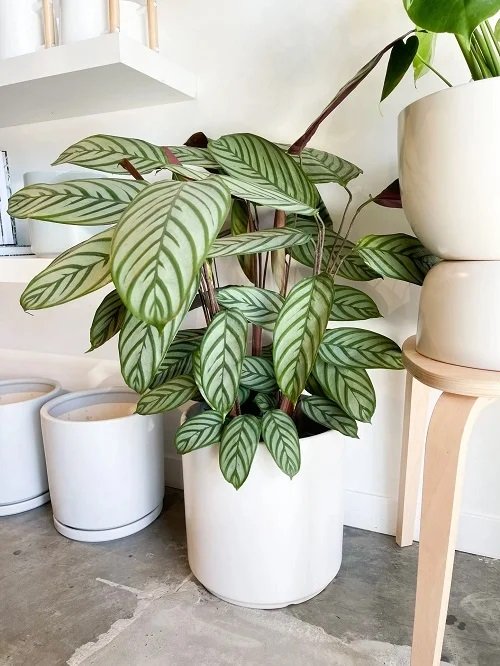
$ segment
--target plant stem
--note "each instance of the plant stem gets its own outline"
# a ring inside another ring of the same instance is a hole
[[[468,66],[473,80],[479,80],[483,78],[481,71],[477,62],[473,54],[469,48],[468,44],[465,38],[460,35],[455,35],[457,41]]]
[[[346,233],[343,239],[337,255],[340,260],[337,266],[333,265],[333,277],[335,278],[341,265],[343,260],[342,256],[342,252],[348,239],[348,237],[359,214],[367,205],[373,201],[373,197],[371,197],[360,205],[356,210],[352,218]]]
[[[210,264],[210,260],[207,260],[203,266],[203,273],[207,288],[208,300],[208,304],[211,318],[220,311],[220,309],[217,301],[215,289],[213,280],[213,276]]]
[[[314,276],[321,272],[322,263],[324,246],[325,232],[325,225],[318,213],[315,217],[316,223],[318,227],[318,238],[316,246],[314,268]]]
[[[344,188],[348,195],[348,200],[344,209],[339,228],[337,233],[333,230],[337,235],[338,238],[340,238],[342,233],[344,224],[346,220],[347,213],[352,202],[353,196],[351,191],[346,187]],[[330,254],[329,259],[327,265],[327,269],[328,273],[332,269],[336,262],[337,258],[336,250],[337,244],[337,238],[335,238]]]
[[[484,21],[480,26],[481,35],[488,53],[490,62],[490,68],[495,76],[500,76],[500,57],[498,51],[498,43],[491,36],[488,27],[491,31],[491,27],[487,21]],[[475,33],[478,33],[477,29]]]
[[[430,63],[425,60],[417,53],[416,56],[426,67],[436,75],[449,87],[453,87],[453,85],[442,75],[441,75],[439,71],[433,67]]]
[[[131,175],[137,180],[140,181],[144,181],[145,179],[140,173],[132,164],[128,159],[124,159],[120,161],[120,165]]]
[[[481,71],[482,77],[484,79],[491,78],[492,75],[487,62],[485,56],[482,51],[479,41],[474,33],[471,38],[471,49],[475,56],[477,62]]]
[[[284,395],[281,399],[280,406],[279,404],[279,409],[287,414],[287,415],[292,416],[294,411],[294,407],[293,403],[286,397]]]
[[[252,356],[261,356],[262,352],[262,329],[260,326],[253,324],[252,327]]]
[[[498,55],[500,58],[500,44],[496,37],[494,32],[488,20],[484,21],[484,25],[485,24],[491,39],[496,49]]]
[[[481,55],[482,62],[487,68],[492,76],[495,72],[495,62],[492,57],[492,53],[482,31],[480,29],[476,29],[472,36],[472,40],[477,50]]]

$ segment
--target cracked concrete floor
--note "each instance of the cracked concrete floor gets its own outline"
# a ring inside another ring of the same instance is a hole
[[[160,666],[276,665],[299,666],[308,663],[315,666],[399,666],[408,665],[418,546],[400,550],[392,538],[346,527],[344,563],[337,578],[321,595],[306,603],[277,611],[247,610],[226,604],[207,593],[190,575],[186,557],[182,493],[168,491],[162,516],[143,532],[121,540],[102,544],[84,544],[67,540],[54,531],[48,506],[16,516],[0,519],[0,666]],[[500,666],[500,562],[458,553],[457,557],[442,661],[460,666]]]

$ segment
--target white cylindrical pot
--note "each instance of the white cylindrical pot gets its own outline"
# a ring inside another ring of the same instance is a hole
[[[87,39],[97,37],[109,31],[108,5],[108,0],[60,0],[60,20],[61,44],[68,44]]]
[[[279,470],[263,443],[259,445],[249,476],[242,487],[237,491],[222,477],[218,461],[219,446],[214,445],[183,455],[184,490],[189,563],[194,575],[210,592],[230,603],[253,608],[272,609],[302,602],[317,595],[332,581],[341,566],[343,533],[343,436],[333,431],[301,439],[301,470],[292,480]]]
[[[48,484],[40,424],[40,409],[45,403],[61,393],[61,386],[51,379],[23,379],[0,380],[0,516],[16,514],[42,505],[49,501]]]
[[[164,492],[163,431],[161,415],[142,416],[135,413],[138,395],[126,389],[112,388],[71,393],[51,401],[41,411],[42,429],[55,526],[60,533],[72,539],[96,542],[120,538],[139,531],[151,523],[161,511]]]
[[[500,191],[498,175],[498,148],[500,144],[500,78],[496,77],[450,88],[426,97],[410,105],[400,113],[399,132],[399,150],[400,180],[403,207],[412,229],[424,245],[441,258],[457,260],[500,260],[500,226],[497,221],[500,208]]]
[[[500,286],[500,261],[445,261],[433,267],[426,277],[421,291],[417,337],[417,351],[424,356],[446,363],[479,369],[500,370],[500,348],[498,331],[500,330],[500,303],[498,297]]]
[[[43,31],[42,4],[41,0],[0,0],[0,59],[13,57],[36,51],[44,46]]]

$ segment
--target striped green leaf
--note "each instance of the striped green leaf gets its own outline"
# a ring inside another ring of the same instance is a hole
[[[181,454],[185,454],[190,452],[219,442],[224,420],[222,416],[216,412],[210,411],[206,411],[189,418],[178,428],[175,438],[175,444],[177,452]]]
[[[230,411],[236,399],[245,351],[247,339],[247,323],[243,315],[236,311],[227,310],[217,314],[208,327],[200,346],[200,377],[202,393],[211,407],[224,416]]]
[[[241,385],[240,385],[238,389],[238,401],[241,407],[249,398],[251,393],[250,389]]]
[[[323,360],[330,364],[338,366],[358,368],[372,368],[403,369],[401,348],[394,341],[376,332],[357,328],[343,327],[326,331],[319,349],[319,354]]]
[[[312,148],[307,147],[302,150],[300,154],[292,156],[300,165],[312,183],[336,183],[344,187],[351,181],[364,172],[358,167],[352,163],[342,158],[330,153]],[[288,150],[289,146],[280,146],[284,149]]]
[[[314,215],[316,212],[316,208],[296,201],[295,199],[276,189],[270,186],[264,187],[253,182],[249,182],[233,176],[221,175],[220,177],[230,191],[232,196],[237,198],[246,200],[259,205],[265,206],[279,210],[284,210],[288,212],[306,215]]]
[[[282,392],[295,404],[304,389],[307,379],[313,367],[317,352],[326,327],[332,306],[333,284],[332,278],[324,273],[300,281],[293,287],[280,311],[275,326],[273,348],[273,358],[277,381]]]
[[[257,393],[254,397],[254,402],[262,413],[264,413],[267,411],[275,409],[278,407],[278,402],[275,394],[265,393]]]
[[[247,478],[260,440],[261,425],[258,417],[251,415],[242,415],[234,418],[224,428],[220,442],[219,455],[219,465],[225,479],[237,489],[241,487]]]
[[[238,310],[250,323],[258,325],[268,330],[272,330],[279,312],[284,302],[284,298],[272,291],[251,286],[233,286],[218,290],[217,297],[219,304],[225,308]]]
[[[118,225],[112,246],[111,265],[113,280],[124,303],[135,316],[154,325],[161,326],[176,316],[183,306],[187,293],[201,266],[228,213],[230,202],[229,192],[216,176],[201,182],[186,182],[164,181],[151,185],[140,194],[128,208]]]
[[[243,361],[240,381],[241,385],[257,392],[270,392],[278,390],[272,362],[261,357],[246,356]]]
[[[332,309],[330,316],[330,321],[354,321],[380,317],[381,315],[374,301],[365,293],[352,287],[339,285],[335,285]]]
[[[142,140],[110,135],[98,134],[86,138],[68,147],[53,164],[55,165],[69,163],[87,168],[115,174],[122,174],[127,171],[119,163],[127,159],[141,174],[146,174],[166,166],[168,162],[162,148]]]
[[[208,254],[210,258],[223,256],[238,255],[259,254],[278,249],[306,243],[311,239],[308,235],[300,231],[293,229],[272,229],[242,234],[238,236],[226,237],[215,240]]]
[[[233,199],[230,218],[230,228],[232,236],[237,236],[247,233],[249,228],[249,219],[251,215],[248,202],[238,199]],[[238,256],[238,261],[244,273],[251,283],[256,282],[257,257],[249,255]]]
[[[109,340],[120,331],[126,314],[126,310],[116,290],[112,290],[104,299],[98,307],[95,313],[90,330],[90,340],[91,346],[89,351],[95,350]]]
[[[220,167],[211,155],[208,149],[204,148],[182,145],[180,146],[167,146],[168,150],[178,159],[181,164],[205,168],[206,169],[216,169]]]
[[[179,375],[190,374],[192,370],[192,353],[199,348],[205,329],[186,329],[188,330],[179,331],[162,360],[155,376],[151,384],[151,388],[155,388],[160,385]]]
[[[146,181],[134,181],[102,178],[98,179],[81,180],[50,184],[36,184],[23,188],[9,199],[9,213],[18,218],[24,219],[29,218],[66,224],[83,225],[108,225],[117,223],[124,211],[141,190],[147,186]]]
[[[315,209],[318,202],[318,192],[297,163],[277,146],[263,138],[255,135],[242,133],[223,136],[217,140],[210,141],[208,146],[211,154],[228,175],[259,187],[273,190],[284,195],[289,199],[300,205],[304,205],[311,209]]]
[[[355,247],[356,252],[361,256],[364,262],[380,275],[416,284],[421,285],[427,273],[439,260],[436,256],[432,255],[420,242],[417,238],[400,233],[385,235],[372,235],[366,236],[359,240]]]
[[[166,412],[177,408],[184,404],[194,396],[198,390],[194,380],[190,375],[181,375],[170,380],[158,387],[147,391],[142,395],[137,405],[137,413],[145,415]]]
[[[279,468],[287,475],[291,478],[297,474],[300,469],[301,461],[299,436],[294,422],[290,416],[279,410],[266,411],[262,419],[262,438],[265,444]]]
[[[266,358],[270,360],[273,360],[273,347],[272,342],[267,344],[263,345],[261,353],[261,358]]]
[[[339,405],[326,398],[318,396],[302,396],[300,400],[300,405],[303,413],[309,418],[330,430],[336,430],[349,437],[357,437],[358,426],[355,419],[344,411]]]
[[[376,407],[376,398],[374,389],[368,374],[365,369],[344,367],[328,364],[319,356],[314,367],[314,376],[322,388],[326,396],[341,406],[344,411],[355,419],[362,422],[370,422]]]
[[[114,227],[102,232],[64,252],[59,256],[45,269],[31,280],[22,294],[20,300],[22,307],[26,310],[33,310],[51,307],[79,298],[100,288],[111,282],[111,276],[109,268],[109,261],[112,237],[115,231]]]

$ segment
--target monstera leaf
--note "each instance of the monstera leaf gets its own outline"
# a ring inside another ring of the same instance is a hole
[[[480,23],[500,11],[500,0],[432,0],[432,3],[427,0],[406,0],[406,10],[413,22],[421,28],[438,33],[446,32],[460,35],[469,40],[471,34]]]

